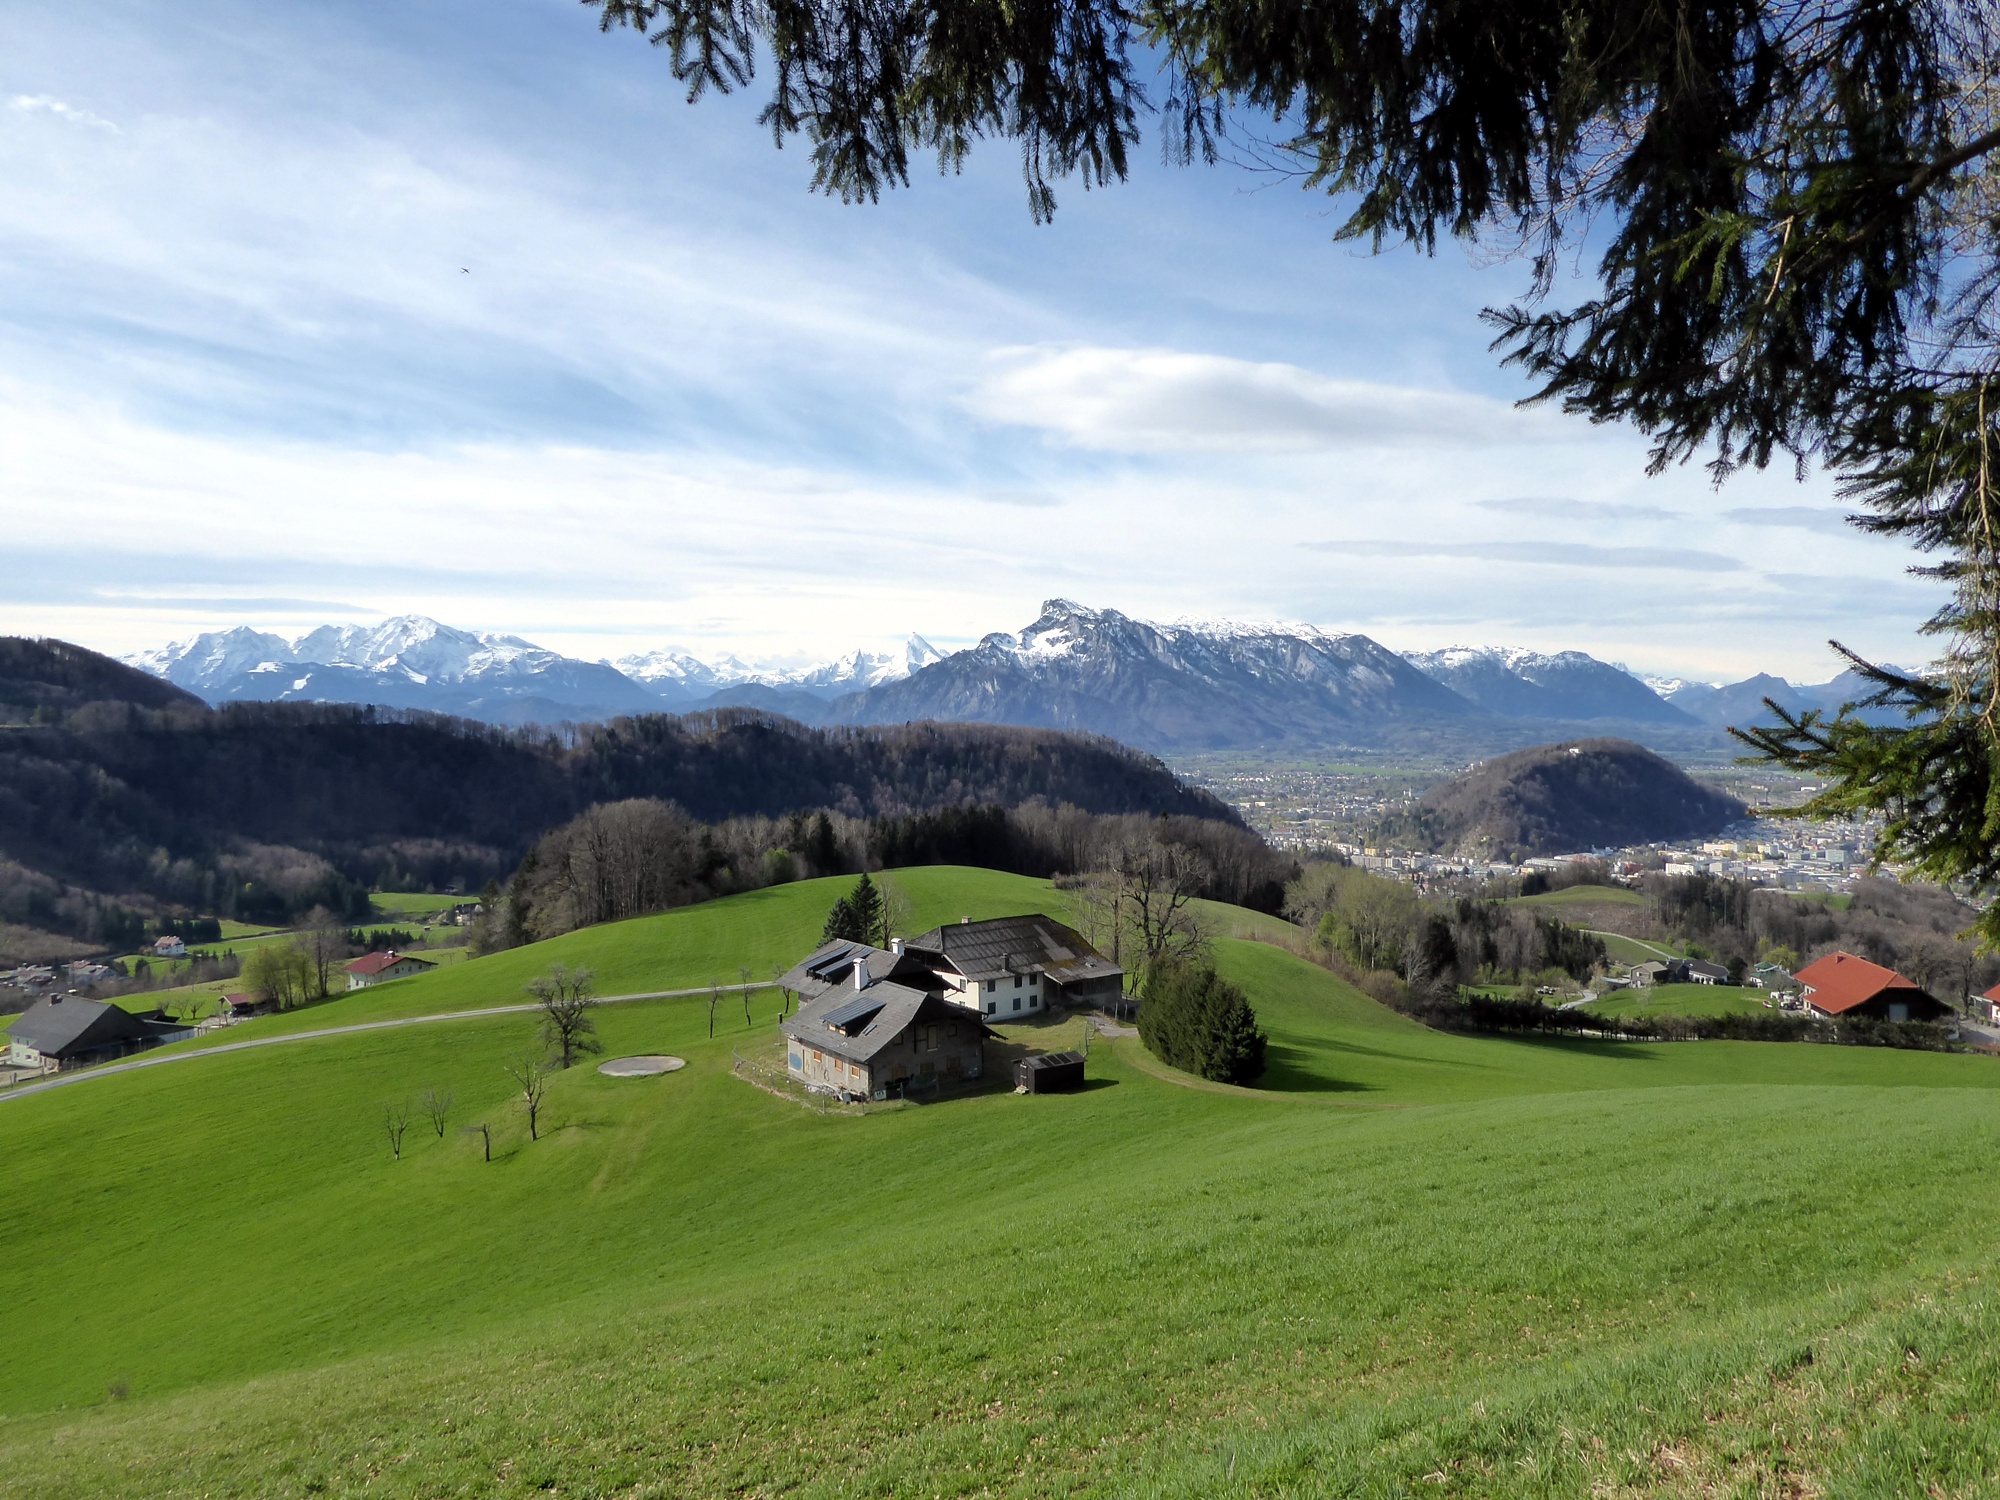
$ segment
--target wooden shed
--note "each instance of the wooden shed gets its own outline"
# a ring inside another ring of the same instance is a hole
[[[1073,1050],[1026,1057],[1015,1063],[1015,1077],[1017,1089],[1030,1094],[1072,1091],[1083,1088],[1085,1061],[1083,1055]]]

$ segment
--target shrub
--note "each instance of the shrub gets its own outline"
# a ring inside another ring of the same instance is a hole
[[[1256,1018],[1242,990],[1220,977],[1213,967],[1181,964],[1156,967],[1147,976],[1138,1028],[1143,1042],[1156,1056],[1170,1065],[1213,1081],[1243,1083],[1257,1078],[1264,1072],[1267,1038],[1258,1031]]]

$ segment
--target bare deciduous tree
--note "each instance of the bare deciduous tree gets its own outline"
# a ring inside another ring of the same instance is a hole
[[[322,905],[313,909],[307,920],[306,929],[296,943],[311,967],[310,990],[312,998],[324,998],[333,991],[333,970],[349,953],[346,928],[337,915]]]
[[[455,1102],[455,1095],[447,1091],[442,1091],[434,1087],[426,1087],[422,1099],[423,1108],[430,1119],[439,1138],[444,1139],[450,1110]]]
[[[491,1162],[491,1149],[490,1126],[487,1122],[477,1124],[464,1127],[464,1134],[478,1134],[482,1139],[484,1150],[484,1161]]]
[[[881,905],[881,926],[885,937],[911,937],[915,919],[915,906],[908,894],[887,874],[877,874],[874,878]]]
[[[710,1039],[714,1037],[715,1019],[715,1014],[720,998],[720,979],[712,979],[708,1004],[708,1025]]]
[[[539,1003],[542,1012],[541,1035],[555,1063],[566,1070],[582,1055],[603,1051],[591,1013],[596,1003],[590,993],[592,972],[559,963],[527,986],[528,993]]]
[[[752,969],[748,964],[739,966],[740,988],[747,1030],[753,1023],[751,1011],[752,977]]]
[[[392,1149],[392,1159],[399,1161],[402,1142],[410,1123],[411,1111],[408,1100],[400,1100],[383,1105],[383,1124]]]
[[[1113,960],[1135,976],[1158,962],[1193,959],[1205,949],[1209,938],[1193,901],[1211,876],[1208,861],[1200,851],[1188,845],[1155,836],[1120,841],[1107,852],[1103,866],[1076,886],[1073,904],[1083,936],[1100,948],[1108,940]]]
[[[531,1051],[524,1055],[519,1064],[507,1070],[519,1089],[530,1129],[531,1141],[538,1140],[538,1119],[547,1084],[548,1066],[542,1057]]]

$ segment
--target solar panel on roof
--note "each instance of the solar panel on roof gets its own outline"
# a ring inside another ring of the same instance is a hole
[[[822,1018],[825,1024],[831,1027],[845,1027],[877,1013],[883,1008],[883,1000],[864,996],[847,1002],[830,1011]]]

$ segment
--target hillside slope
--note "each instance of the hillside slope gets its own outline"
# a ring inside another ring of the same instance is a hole
[[[1580,852],[1603,847],[1691,838],[1715,833],[1746,815],[1747,809],[1738,800],[1703,786],[1655,753],[1624,739],[1594,739],[1527,749],[1487,760],[1426,792],[1412,813],[1385,822],[1383,834],[1424,848],[1506,859]]]
[[[218,1055],[0,1103],[0,1153],[33,1213],[0,1216],[0,1256],[34,1270],[34,1295],[10,1300],[11,1352],[0,1373],[0,1492],[56,1500],[113,1493],[211,1496],[850,1493],[1425,1493],[1442,1472],[1461,1495],[1648,1493],[1662,1472],[1725,1473],[1746,1493],[1769,1462],[1801,1493],[1891,1493],[1875,1472],[1973,1494],[2000,1437],[1988,1390],[2000,1312],[1986,1277],[2000,1188],[1934,1148],[1941,1133],[1983,1148],[1993,1138],[1991,1060],[1834,1047],[1548,1045],[1430,1034],[1275,947],[1224,939],[1218,953],[1273,1037],[1267,1088],[1188,1087],[1124,1042],[1091,1044],[1089,1089],[1066,1097],[987,1096],[854,1118],[823,1118],[731,1077],[732,1054],[772,1037],[773,1006],[724,998],[712,1040],[705,1000],[645,1001],[600,1012],[607,1052],[674,1051],[690,1065],[665,1079],[611,1080],[586,1067],[556,1077],[536,1143],[511,1108],[505,1068],[532,1038],[532,1017],[500,1015]],[[449,1001],[509,1002],[534,963],[561,956],[666,985],[790,955],[814,937],[832,882],[682,910],[459,968]],[[976,871],[903,872],[924,923],[961,908],[1046,909],[1047,886]],[[381,1107],[430,1087],[456,1096],[445,1135],[418,1121],[392,1161]],[[436,989],[440,974],[319,1008],[322,1024]],[[159,1296],[104,1298],[139,1265]],[[460,1125],[493,1124],[494,1161]]]

